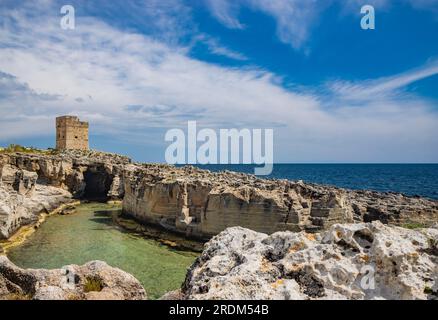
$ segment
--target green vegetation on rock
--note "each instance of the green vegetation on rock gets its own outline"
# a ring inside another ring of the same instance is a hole
[[[84,292],[98,292],[102,291],[103,287],[103,285],[102,280],[98,278],[94,278],[88,277],[84,285]]]
[[[416,222],[410,222],[403,224],[402,227],[408,229],[412,229],[410,230],[425,228],[426,226],[424,224]]]
[[[24,153],[45,154],[55,154],[58,152],[54,149],[50,148],[46,150],[40,149],[33,147],[27,147],[16,144],[11,144],[7,147],[0,147],[0,153],[10,153],[19,152]]]

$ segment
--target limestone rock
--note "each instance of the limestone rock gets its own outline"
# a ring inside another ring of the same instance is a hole
[[[117,155],[91,151],[67,150],[53,155],[20,153],[0,154],[0,238],[8,238],[22,226],[37,221],[40,214],[50,212],[61,205],[69,202],[72,197],[79,198],[86,196],[88,191],[90,197],[114,199],[122,199],[124,194],[122,179],[123,167],[131,161],[127,158]]]
[[[48,300],[145,300],[147,296],[144,289],[141,285],[138,280],[131,275],[119,269],[111,267],[104,262],[100,261],[92,261],[82,266],[72,265],[65,266],[61,269],[48,270],[42,269],[21,269],[14,265],[4,256],[0,256],[0,299],[8,299],[20,297],[25,299]]]
[[[20,169],[10,165],[4,165],[0,173],[0,183],[10,187],[11,188],[21,195],[32,195],[35,188],[35,186],[38,176],[35,172],[31,172],[26,170]]]
[[[107,196],[113,199],[122,199],[124,194],[122,179],[123,167],[131,162],[129,158],[119,155],[88,150],[65,150],[54,155],[42,154],[15,153],[7,154],[0,154],[0,169],[12,167],[19,170],[24,170],[37,173],[39,183],[65,189],[72,193],[76,197],[82,197],[86,191],[87,182],[92,186],[101,186],[103,190],[95,190],[98,192],[103,192],[102,196]]]
[[[180,289],[172,291],[165,293],[161,298],[160,296],[159,300],[183,300],[184,298],[184,296]]]
[[[320,234],[281,232],[268,235],[239,227],[229,228],[213,238],[205,245],[205,250],[189,270],[182,291],[186,299],[353,299],[438,299],[438,229],[429,229],[411,230],[398,227],[385,226],[380,222],[376,221],[371,223],[343,224],[335,224],[327,231]]]
[[[123,202],[123,212],[142,222],[163,226],[161,227],[193,237],[208,239],[229,227],[240,226],[268,234],[283,230],[316,232],[327,229],[334,224],[342,223],[380,221],[386,224],[401,225],[412,223],[419,225],[430,226],[438,220],[438,201],[422,198],[408,197],[400,194],[365,191],[355,191],[326,186],[283,180],[264,180],[251,175],[229,172],[214,173],[190,167],[177,168],[166,165],[144,165],[132,164],[125,167],[123,176],[125,195]]]
[[[65,203],[71,201],[71,195],[68,191],[50,186],[38,185],[34,185],[34,191],[30,194],[23,195],[16,191],[3,185],[0,182],[0,239],[4,239],[8,238],[17,230],[22,226],[36,222],[38,220],[41,213],[48,213]]]
[[[438,201],[419,197],[410,197],[395,193],[383,193],[368,191],[356,191],[295,181],[261,179],[253,175],[227,171],[214,173],[189,166],[177,167],[161,164],[148,164],[132,163],[129,158],[117,155],[94,151],[67,150],[54,154],[32,154],[22,153],[0,154],[0,172],[4,172],[4,180],[16,185],[16,191],[24,195],[31,194],[37,185],[54,187],[68,191],[76,198],[97,198],[107,200],[123,200],[123,213],[141,222],[158,226],[190,237],[208,239],[229,227],[240,226],[269,234],[284,230],[315,232],[326,230],[336,223],[366,222],[377,221],[392,225],[430,226],[438,221]]]

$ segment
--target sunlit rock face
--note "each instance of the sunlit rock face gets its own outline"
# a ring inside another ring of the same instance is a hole
[[[65,150],[52,155],[19,153],[5,154],[0,155],[0,168],[3,166],[11,166],[17,169],[33,172],[37,174],[37,183],[65,189],[72,193],[73,196],[79,198],[83,197],[88,193],[95,197],[114,199],[122,199],[124,193],[121,182],[123,169],[126,164],[130,163],[130,159],[119,155],[93,151],[69,150]]]
[[[6,164],[1,168],[0,173],[0,239],[4,239],[9,237],[23,225],[29,224],[37,221],[40,213],[47,213],[64,203],[68,202],[71,198],[71,194],[67,190],[45,185],[41,185],[36,183],[38,176],[36,173],[25,170]]]
[[[319,219],[316,226],[321,228],[338,221],[353,221],[353,212],[350,207],[345,206],[344,192],[340,190],[336,193],[332,192],[316,193],[312,197],[300,192],[300,187],[306,188],[304,184],[300,183],[295,184],[285,181],[271,181],[259,179],[253,176],[229,172],[221,174],[215,174],[208,171],[195,169],[190,167],[178,168],[156,165],[139,167],[135,166],[127,167],[124,174],[125,188],[125,196],[123,202],[123,208],[125,213],[145,222],[159,224],[167,228],[184,233],[189,236],[202,237],[208,238],[231,226],[241,226],[263,232],[270,233],[280,230],[289,230],[298,231],[312,225],[312,218]]]
[[[0,154],[0,171],[3,187],[29,199],[36,190],[42,190],[51,198],[51,193],[67,191],[74,199],[123,200],[123,212],[143,223],[148,223],[195,238],[208,239],[229,227],[240,226],[269,234],[278,231],[296,231],[318,232],[338,223],[381,221],[386,224],[401,225],[411,223],[428,226],[438,221],[438,201],[405,196],[400,194],[365,191],[355,191],[294,181],[261,179],[256,176],[232,172],[213,173],[188,166],[180,168],[168,165],[132,163],[129,158],[118,155],[93,151],[68,150],[51,154],[30,154],[22,153]],[[4,209],[0,216],[10,215],[11,209]],[[0,206],[11,207],[0,199]],[[23,223],[13,219],[19,227]],[[12,203],[24,203],[20,200]]]
[[[370,223],[344,224],[335,224],[326,232],[314,234],[303,232],[279,232],[269,235],[238,227],[229,228],[213,238],[206,244],[203,252],[190,269],[177,299],[372,299],[438,299],[438,229],[431,228],[427,229],[412,230],[384,225],[377,221]]]
[[[41,213],[49,213],[63,204],[70,202],[72,198],[81,199],[86,198],[104,200],[122,199],[124,194],[122,179],[123,166],[131,161],[127,157],[90,151],[74,151],[68,150],[53,155],[20,153],[0,154],[0,238],[8,238],[20,227],[37,221]]]
[[[282,180],[264,180],[251,175],[229,172],[215,173],[190,167],[177,168],[164,165],[129,165],[125,167],[123,176],[125,196],[123,202],[123,209],[126,214],[144,222],[159,225],[167,229],[195,237],[208,238],[219,233],[229,227],[240,226],[268,234],[281,230],[316,232],[327,229],[335,223],[368,222],[377,220],[385,223],[402,225],[408,222],[414,222],[426,226],[431,225],[438,220],[438,202],[422,198],[407,197],[400,194],[365,191],[353,191],[332,187]]]

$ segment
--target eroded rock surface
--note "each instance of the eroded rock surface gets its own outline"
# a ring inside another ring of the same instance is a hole
[[[413,222],[428,227],[438,220],[438,201],[423,198],[407,197],[401,194],[366,191],[355,191],[294,181],[260,179],[252,175],[230,172],[215,173],[190,167],[177,168],[164,165],[132,165],[125,166],[124,175],[124,190],[123,211],[141,221],[158,225],[193,237],[208,238],[219,233],[228,227],[239,226],[270,234],[281,230],[317,232],[328,228],[335,223],[368,222],[376,220],[391,224],[400,225]]]
[[[327,231],[320,234],[281,232],[268,235],[239,227],[229,228],[213,238],[205,245],[205,250],[190,269],[182,289],[182,293],[185,299],[421,299],[438,299],[438,229],[430,228],[416,231],[397,227],[386,226],[377,221],[370,223],[346,224],[335,224]]]
[[[188,166],[179,168],[169,165],[132,163],[129,158],[117,155],[93,151],[64,151],[52,155],[19,153],[7,154],[0,154],[0,167],[5,183],[15,187],[16,191],[23,195],[31,190],[30,186],[50,186],[68,191],[76,198],[115,200],[123,200],[123,213],[141,222],[155,225],[191,237],[208,239],[229,227],[240,226],[269,234],[282,230],[316,232],[327,229],[334,224],[343,223],[380,221],[386,224],[403,225],[408,223],[418,226],[429,226],[438,221],[438,201],[415,197],[409,197],[395,193],[383,193],[368,191],[354,191],[296,181],[260,179],[252,175],[230,172],[214,173]],[[0,215],[0,224],[6,219]]]
[[[124,194],[123,186],[121,182],[124,165],[130,162],[128,158],[121,156],[92,151],[75,151],[71,150],[52,155],[19,153],[0,154],[0,239],[9,237],[20,227],[37,221],[41,213],[47,213],[70,201],[74,198],[122,199]]]
[[[66,150],[52,155],[46,154],[34,154],[22,153],[0,154],[0,169],[3,167],[9,167],[30,172],[36,173],[37,177],[37,183],[65,189],[72,193],[74,197],[79,198],[85,196],[88,191],[90,197],[116,199],[123,199],[123,189],[120,185],[121,177],[124,166],[132,161],[129,158],[119,155],[94,151]]]
[[[71,200],[71,194],[66,190],[50,186],[37,184],[36,182],[38,177],[36,173],[14,167],[10,165],[5,165],[0,171],[0,239],[4,239],[10,236],[20,227],[37,221],[41,213],[48,213],[63,204]]]
[[[23,269],[19,268],[12,263],[4,256],[0,256],[0,299],[24,299],[47,300],[145,300],[147,297],[146,292],[137,279],[131,275],[119,269],[111,267],[104,262],[100,261],[92,261],[82,266],[72,265],[66,266],[61,269],[48,270],[44,269]]]

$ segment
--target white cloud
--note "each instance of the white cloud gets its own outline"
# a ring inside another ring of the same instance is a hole
[[[372,5],[377,9],[388,9],[393,3],[389,0],[368,0],[364,2],[363,0],[256,0],[209,0],[208,5],[212,15],[226,27],[236,29],[244,29],[245,25],[239,20],[239,12],[242,7],[261,12],[275,19],[277,31],[277,35],[280,41],[290,45],[297,50],[303,49],[311,34],[313,28],[321,13],[332,5],[339,4],[343,11],[349,14],[359,15],[361,7],[366,4]],[[431,11],[434,14],[438,13],[438,0],[401,0],[410,5],[415,9]]]
[[[227,57],[227,58],[240,61],[246,61],[249,59],[244,54],[234,51],[220,44],[220,41],[217,39],[212,37],[205,34],[199,34],[195,39],[196,42],[200,42],[206,45],[210,53],[214,54],[215,55]]]
[[[82,12],[91,15],[99,15],[105,12],[104,17],[107,23],[115,27],[128,28],[132,30],[146,34],[176,50],[188,52],[199,43],[206,45],[211,54],[225,57],[236,60],[243,61],[247,60],[246,56],[227,47],[220,43],[220,40],[198,30],[198,26],[194,20],[192,10],[190,3],[183,0],[133,0],[120,2],[103,0],[96,0],[82,2],[80,7]],[[114,17],[123,17],[123,19],[114,19]]]
[[[335,81],[329,84],[330,90],[340,99],[354,101],[373,100],[390,98],[396,98],[396,95],[400,94],[404,97],[406,97],[403,88],[415,82],[438,74],[438,61],[433,61],[417,69],[411,70],[407,72],[393,76],[381,78],[376,80],[361,81],[357,83],[342,81]]]
[[[59,28],[59,17],[52,17],[44,10],[30,17],[26,8],[18,10],[1,9],[0,17],[3,22],[0,26],[0,71],[8,75],[9,83],[0,82],[2,89],[14,88],[12,96],[6,96],[0,102],[0,140],[13,142],[14,138],[53,134],[53,119],[56,115],[73,113],[91,122],[92,131],[97,134],[107,134],[111,139],[122,139],[146,148],[153,144],[162,145],[164,157],[165,144],[158,130],[186,125],[188,119],[197,120],[200,126],[229,128],[239,126],[254,128],[275,127],[275,161],[438,161],[436,138],[438,134],[438,117],[429,102],[415,96],[393,95],[405,85],[435,73],[432,63],[402,75],[351,84],[344,82],[333,85],[331,95],[320,93],[318,88],[287,90],[281,86],[277,76],[267,71],[252,67],[232,68],[209,64],[189,57],[186,49],[133,32],[127,32],[90,17],[77,17],[75,31],[65,31]],[[359,99],[363,92],[374,95],[374,99]],[[346,99],[349,90],[355,94]],[[51,100],[40,97],[58,97]]]
[[[236,29],[244,29],[244,25],[240,23],[237,16],[240,8],[239,7],[240,5],[238,1],[216,0],[207,0],[209,8],[214,16],[223,24],[229,28]]]
[[[227,27],[237,29],[243,29],[244,25],[238,20],[238,14],[241,6],[245,6],[256,11],[261,11],[274,18],[277,24],[277,35],[281,42],[290,44],[296,49],[301,48],[309,34],[313,21],[321,10],[326,7],[326,3],[314,0],[298,1],[272,0],[268,1],[262,0],[243,0],[239,1],[221,0],[209,0],[209,6],[211,11],[214,16]]]

